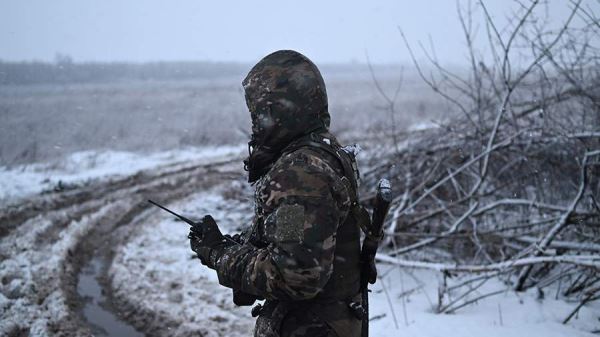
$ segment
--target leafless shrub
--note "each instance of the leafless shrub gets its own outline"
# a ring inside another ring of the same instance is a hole
[[[563,296],[577,296],[587,303],[600,295],[597,272],[600,267],[600,174],[600,69],[599,20],[583,0],[571,1],[568,18],[558,27],[552,27],[540,7],[548,5],[535,0],[518,2],[519,8],[506,27],[497,27],[483,0],[457,9],[468,49],[470,69],[466,75],[443,67],[433,51],[421,47],[434,71],[426,72],[404,34],[400,33],[420,75],[430,88],[453,106],[458,115],[437,129],[410,135],[402,149],[374,152],[369,172],[364,173],[365,187],[382,175],[392,178],[397,191],[386,232],[387,251],[379,256],[380,260],[406,267],[430,268],[442,272],[445,279],[457,273],[478,274],[442,287],[437,308],[439,312],[453,312],[481,298],[501,293],[505,288],[474,298],[470,295],[492,277],[502,276],[518,292],[533,287],[540,289],[559,283]],[[484,56],[476,46],[473,19],[476,10],[482,15],[491,56]]]

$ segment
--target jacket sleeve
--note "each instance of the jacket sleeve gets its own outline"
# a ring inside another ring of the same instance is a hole
[[[268,182],[258,192],[261,203],[265,207],[264,228],[262,235],[267,241],[268,245],[264,248],[258,248],[249,244],[228,247],[217,263],[216,268],[221,284],[250,294],[269,299],[292,300],[301,300],[313,298],[322,290],[331,275],[336,241],[335,233],[340,222],[344,220],[350,202],[346,188],[337,174],[325,161],[304,151],[300,153],[292,153],[273,169]]]

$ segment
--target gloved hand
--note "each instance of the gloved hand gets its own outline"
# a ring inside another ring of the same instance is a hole
[[[249,306],[253,305],[255,301],[260,299],[258,297],[250,294],[244,293],[243,291],[239,290],[233,289],[233,301],[235,305],[240,306]]]
[[[228,241],[232,241],[237,243],[238,244],[242,244],[244,243],[244,239],[242,235],[243,234],[235,234],[233,235],[225,234],[224,237],[228,238]]]
[[[201,221],[190,227],[190,232],[188,236],[191,248],[197,255],[203,264],[215,270],[215,265],[219,257],[222,256],[224,249],[232,243],[226,239],[219,229],[214,219],[210,215],[206,215]]]

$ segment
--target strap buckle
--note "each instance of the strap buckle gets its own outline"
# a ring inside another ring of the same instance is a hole
[[[367,312],[360,302],[353,301],[353,302],[348,303],[348,307],[349,307],[356,318],[362,321],[366,319],[368,319],[367,314]]]

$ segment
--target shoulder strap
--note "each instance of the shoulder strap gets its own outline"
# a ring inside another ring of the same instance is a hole
[[[340,148],[334,146],[325,142],[322,137],[313,133],[308,136],[300,138],[290,144],[282,150],[282,154],[290,153],[302,147],[314,147],[322,150],[338,160],[344,172],[342,179],[347,186],[351,191],[351,201],[352,205],[350,211],[351,215],[355,220],[357,224],[364,234],[368,236],[373,234],[369,231],[371,221],[369,213],[364,207],[360,205],[358,195],[358,171],[356,168],[356,162],[350,154]]]
[[[302,147],[312,147],[320,149],[337,159],[343,170],[343,177],[349,184],[352,191],[351,196],[353,204],[358,202],[358,185],[357,180],[358,178],[353,167],[353,160],[348,153],[339,148],[333,146],[330,142],[326,142],[324,138],[316,134],[312,133],[309,136],[303,137],[293,142],[285,148],[282,152],[284,154],[290,153]]]

